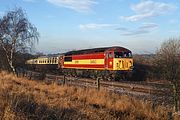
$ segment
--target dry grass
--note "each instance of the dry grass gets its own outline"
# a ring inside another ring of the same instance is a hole
[[[103,90],[98,91],[94,89],[79,88],[70,86],[57,86],[56,84],[48,85],[42,82],[33,81],[27,80],[24,78],[17,78],[13,75],[5,72],[0,72],[0,119],[10,120],[15,119],[60,119],[97,119],[95,120],[102,119],[120,119],[124,120],[128,119],[133,120],[167,120],[168,118],[168,113],[171,110],[162,106],[158,106],[154,107],[151,103],[144,101],[140,101],[130,97],[126,96],[120,96],[116,94]],[[180,117],[176,113],[173,117],[178,120]]]

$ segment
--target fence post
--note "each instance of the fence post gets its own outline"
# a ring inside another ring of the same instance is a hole
[[[63,79],[63,85],[67,84],[66,83],[66,78],[64,74]]]
[[[18,78],[19,76],[19,71],[16,67],[15,69],[15,73]]]
[[[26,71],[23,67],[22,71],[23,69],[22,73],[23,71],[23,77],[25,77],[25,73]]]
[[[45,80],[46,76],[46,72],[44,70],[41,74],[40,72],[40,78],[41,80]]]
[[[168,120],[173,120],[173,117],[172,112],[168,112]]]
[[[31,70],[30,72],[29,76],[29,80],[31,80],[32,74]]]
[[[100,90],[100,79],[101,78],[97,77],[97,89]]]

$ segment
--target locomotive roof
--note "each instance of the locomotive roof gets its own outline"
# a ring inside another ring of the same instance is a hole
[[[49,58],[58,57],[62,55],[63,54],[48,54],[50,55],[40,56],[37,58]]]
[[[100,52],[105,52],[107,50],[114,50],[127,51],[131,51],[123,47],[118,46],[114,46],[112,47],[106,47],[96,48],[88,49],[78,50],[70,51],[64,54],[66,56],[70,55],[85,54],[93,53]]]

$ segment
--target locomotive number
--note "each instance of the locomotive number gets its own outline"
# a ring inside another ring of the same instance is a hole
[[[92,64],[96,64],[96,60],[90,60],[91,65]]]
[[[74,62],[77,64],[80,62],[77,60]]]

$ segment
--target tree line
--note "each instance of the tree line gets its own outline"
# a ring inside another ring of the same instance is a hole
[[[170,38],[162,43],[160,48],[157,50],[155,54],[147,55],[143,56],[141,55],[137,56],[137,54],[134,58],[135,64],[134,75],[135,73],[135,79],[140,80],[148,80],[146,79],[155,80],[168,80],[172,90],[175,107],[175,111],[179,111],[180,109],[180,38]]]

